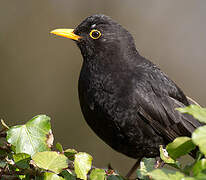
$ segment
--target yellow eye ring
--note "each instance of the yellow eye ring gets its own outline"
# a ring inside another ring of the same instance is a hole
[[[99,39],[101,35],[101,32],[95,29],[91,30],[91,32],[89,34],[92,39]]]

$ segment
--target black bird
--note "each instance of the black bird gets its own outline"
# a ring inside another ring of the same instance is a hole
[[[179,112],[174,108],[188,106],[191,102],[174,82],[154,64],[140,55],[136,48],[132,35],[123,27],[109,17],[104,15],[92,15],[86,19],[74,29],[57,29],[51,32],[54,34],[75,40],[81,51],[83,58],[83,63],[79,79],[79,84],[78,86],[80,103],[83,115],[88,124],[99,137],[115,150],[133,158],[151,157],[155,157],[159,156],[159,145],[165,145],[180,136],[191,136],[191,133],[201,124],[190,116]]]

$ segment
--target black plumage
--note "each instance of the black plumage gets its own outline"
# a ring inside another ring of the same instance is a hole
[[[194,129],[201,125],[200,123],[189,115],[179,113],[175,108],[180,107],[188,106],[190,102],[179,87],[164,73],[154,64],[140,55],[136,49],[133,37],[127,30],[109,17],[104,15],[94,15],[87,18],[72,32],[79,37],[75,39],[77,44],[81,51],[83,58],[83,63],[79,79],[79,96],[81,108],[85,119],[88,124],[99,137],[115,150],[133,158],[146,157],[154,157],[159,156],[159,145],[164,145],[170,142],[180,136],[190,136]]]

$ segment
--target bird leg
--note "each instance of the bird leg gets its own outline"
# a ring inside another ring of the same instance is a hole
[[[133,166],[129,171],[125,177],[127,178],[125,179],[129,179],[134,172],[139,166],[142,158],[139,158]]]
[[[130,179],[131,176],[134,172],[139,166],[142,159],[143,158],[139,158],[133,166],[129,171],[125,177],[127,178],[125,179]],[[160,157],[156,157],[156,164],[155,162],[154,168],[159,168],[163,167],[165,163],[164,162]]]

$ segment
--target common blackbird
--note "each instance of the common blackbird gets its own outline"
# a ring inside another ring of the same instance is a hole
[[[189,115],[179,113],[175,108],[187,106],[192,103],[184,94],[180,88],[163,72],[155,65],[147,59],[141,56],[137,50],[132,35],[123,27],[109,17],[104,15],[93,15],[88,17],[79,25],[74,29],[55,29],[51,33],[75,40],[81,51],[83,58],[83,63],[78,83],[79,98],[82,112],[87,123],[100,138],[115,150],[133,158],[151,157],[155,157],[159,156],[159,145],[165,145],[180,136],[191,136],[191,133],[201,124]]]

